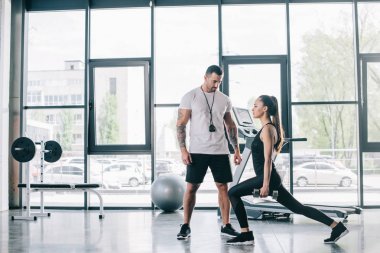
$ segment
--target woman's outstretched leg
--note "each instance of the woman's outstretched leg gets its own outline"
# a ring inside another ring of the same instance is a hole
[[[283,185],[279,185],[281,186],[278,189],[278,196],[277,201],[284,206],[293,212],[297,214],[301,214],[309,218],[317,221],[329,226],[335,221],[320,211],[312,207],[304,205],[294,198],[292,194],[291,194],[285,189]]]
[[[292,196],[285,188],[282,183],[278,189],[278,196],[277,201],[284,206],[293,212],[297,214],[301,214],[311,219],[315,220],[324,224],[332,228],[332,232],[330,238],[326,239],[324,243],[333,243],[348,233],[347,229],[341,222],[337,223],[332,219],[319,210],[310,206],[306,206],[301,203]]]

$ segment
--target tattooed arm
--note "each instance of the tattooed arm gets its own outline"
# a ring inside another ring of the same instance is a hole
[[[231,114],[230,112],[226,112],[224,116],[224,119],[226,127],[230,142],[233,147],[235,152],[234,156],[234,160],[235,164],[240,164],[241,160],[239,145],[238,140],[238,135],[237,128],[235,123],[232,119]]]
[[[178,115],[176,127],[177,129],[177,139],[181,150],[183,163],[186,165],[191,163],[191,159],[190,155],[187,150],[186,145],[186,126],[190,118],[191,114],[191,110],[185,109],[178,109]]]

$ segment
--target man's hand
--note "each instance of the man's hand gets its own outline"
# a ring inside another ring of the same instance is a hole
[[[239,150],[235,150],[234,157],[234,163],[235,165],[239,165],[240,164],[242,160]]]
[[[192,163],[191,155],[190,154],[187,150],[187,149],[182,148],[181,150],[182,162],[186,165],[188,165]]]

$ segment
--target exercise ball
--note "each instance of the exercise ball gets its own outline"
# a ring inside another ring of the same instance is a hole
[[[184,179],[176,175],[172,174],[168,174],[166,175],[162,175],[157,178],[153,183],[151,187],[151,197],[152,201],[157,207],[166,212],[173,212],[177,210],[182,207],[183,203],[183,198],[185,191],[185,184]]]

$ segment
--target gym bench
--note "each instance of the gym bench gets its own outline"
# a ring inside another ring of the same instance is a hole
[[[100,203],[100,210],[99,219],[103,219],[105,216],[104,214],[103,199],[101,195],[98,191],[94,190],[102,186],[99,184],[91,184],[87,183],[75,184],[55,184],[41,183],[43,184],[35,183],[31,183],[30,186],[31,191],[36,192],[48,192],[69,191],[73,191],[90,192],[95,194],[98,196]],[[27,184],[23,183],[21,183],[17,185],[20,188],[27,188]]]

